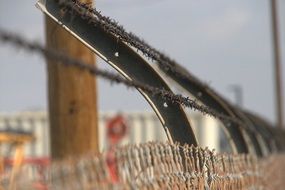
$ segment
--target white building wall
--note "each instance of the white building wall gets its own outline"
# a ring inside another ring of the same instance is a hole
[[[218,123],[214,118],[206,116],[202,121],[203,124],[201,128],[201,132],[199,133],[203,134],[199,137],[201,137],[200,146],[203,147],[207,147],[211,149],[216,149],[214,150],[219,151],[219,128]]]
[[[0,130],[11,129],[16,130],[20,130],[33,133],[36,139],[35,142],[27,144],[25,148],[25,152],[28,157],[44,157],[49,156],[50,152],[49,131],[47,114],[43,112],[25,112],[27,113],[5,114],[0,114]],[[131,112],[129,113],[122,113],[126,120],[129,127],[128,130],[127,135],[120,144],[139,143],[150,141],[167,141],[167,137],[163,128],[155,114],[151,112]],[[207,147],[218,150],[219,148],[219,123],[214,119],[200,115],[195,112],[189,114],[191,126],[192,125],[199,142],[202,147]],[[101,151],[108,148],[106,137],[106,123],[112,118],[118,114],[114,112],[104,112],[99,114],[99,142]],[[4,146],[5,151],[8,152],[7,147]]]

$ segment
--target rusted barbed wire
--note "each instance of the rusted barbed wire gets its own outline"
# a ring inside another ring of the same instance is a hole
[[[233,189],[237,190],[254,189],[262,189],[264,185],[262,174],[261,161],[254,156],[246,155],[218,154],[208,149],[186,145],[152,142],[138,145],[129,145],[115,149],[114,154],[113,163],[116,169],[115,173],[118,177],[118,181],[112,181],[110,171],[108,154],[104,153],[96,155],[91,154],[80,158],[67,159],[53,163],[44,173],[44,178],[40,180],[47,185],[48,189],[87,189],[122,189],[190,189],[203,190],[207,189],[216,190],[224,190]],[[36,180],[32,179],[25,179],[26,176],[22,173],[23,175],[19,174],[16,182],[18,186],[30,186]]]
[[[243,122],[237,118],[231,117],[218,112],[213,109],[203,105],[198,104],[196,100],[183,96],[179,94],[174,94],[173,92],[163,89],[158,88],[143,84],[137,81],[132,81],[122,78],[120,75],[112,73],[108,71],[99,69],[92,65],[82,62],[84,61],[74,59],[68,56],[61,52],[46,48],[37,43],[26,40],[18,35],[13,34],[12,32],[8,32],[0,28],[0,41],[12,44],[13,45],[22,48],[31,53],[36,53],[41,55],[49,59],[53,59],[57,61],[56,64],[61,64],[67,66],[72,66],[82,70],[88,71],[91,75],[95,75],[101,77],[110,81],[114,83],[123,84],[128,87],[139,88],[155,96],[160,96],[166,100],[174,104],[178,104],[192,109],[193,111],[197,110],[202,113],[225,121],[229,123],[233,122],[244,126]]]

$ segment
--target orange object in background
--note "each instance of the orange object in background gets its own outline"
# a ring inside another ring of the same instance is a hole
[[[0,131],[0,144],[10,144],[13,149],[15,149],[14,158],[11,176],[10,178],[9,189],[14,189],[13,185],[15,184],[14,181],[16,177],[16,176],[19,171],[24,159],[24,144],[30,142],[34,140],[34,136],[30,133],[19,131],[6,130],[4,131]],[[0,154],[1,161],[0,166],[0,174],[3,174],[5,166],[5,161],[2,154],[1,156]]]

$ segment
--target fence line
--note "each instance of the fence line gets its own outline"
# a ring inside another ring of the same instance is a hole
[[[37,43],[31,42],[11,32],[6,31],[0,28],[0,41],[5,43],[9,43],[15,46],[23,49],[31,53],[35,53],[45,57],[48,59],[57,60],[56,64],[62,64],[66,66],[70,66],[75,67],[81,70],[88,71],[92,75],[96,76],[101,77],[108,80],[112,83],[123,84],[128,87],[137,88],[150,93],[154,96],[161,96],[167,101],[190,108],[192,110],[201,112],[202,114],[206,114],[215,118],[218,118],[228,123],[237,123],[242,127],[246,127],[246,129],[250,130],[256,131],[250,128],[247,128],[245,124],[239,119],[235,117],[231,117],[218,112],[214,109],[198,103],[195,99],[192,99],[179,94],[175,94],[167,90],[158,88],[143,84],[137,81],[132,80],[132,81],[127,80],[116,74],[110,72],[106,70],[99,69],[94,66],[87,64],[80,60],[76,60],[64,54],[64,53],[49,49],[48,49]]]
[[[238,190],[265,189],[272,185],[268,178],[263,178],[265,176],[272,175],[272,171],[268,170],[272,161],[279,160],[278,164],[285,165],[281,161],[285,156],[275,156],[265,159],[259,159],[253,156],[241,154],[237,155],[225,154],[217,154],[207,149],[185,145],[149,142],[144,144],[136,145],[130,145],[110,150],[98,155],[90,154],[80,158],[67,159],[55,162],[38,178],[27,178],[24,169],[19,173],[17,179],[14,183],[19,187],[31,188],[35,182],[40,181],[46,184],[49,189],[70,189],[74,190],[79,189],[107,189],[189,189],[206,190],[204,189],[220,190],[233,189]],[[275,177],[279,184],[273,184],[276,186],[285,185],[281,179],[284,175]],[[279,171],[280,173],[280,169],[275,167]],[[266,175],[262,172],[267,172]]]

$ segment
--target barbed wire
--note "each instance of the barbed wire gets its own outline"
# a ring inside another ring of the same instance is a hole
[[[59,4],[67,9],[72,15],[77,14],[89,23],[99,27],[104,30],[104,32],[108,33],[114,36],[140,51],[145,56],[150,59],[154,61],[161,67],[166,71],[170,70],[172,72],[176,75],[180,77],[190,79],[191,81],[195,81],[196,84],[202,88],[209,89],[208,85],[202,82],[196,77],[187,72],[187,74],[183,72],[179,69],[180,65],[174,60],[159,51],[147,43],[135,34],[126,31],[123,26],[118,24],[118,22],[111,18],[103,15],[95,8],[90,7],[90,4],[83,3],[77,0],[59,0]]]
[[[212,89],[205,83],[201,81],[196,77],[187,71],[180,65],[174,60],[170,58],[166,55],[160,52],[148,44],[143,40],[134,34],[125,30],[123,26],[119,25],[115,20],[101,14],[101,12],[96,10],[96,8],[92,8],[90,4],[82,3],[77,0],[60,0],[59,5],[61,6],[73,16],[79,16],[89,24],[101,28],[105,32],[114,36],[119,40],[133,47],[142,53],[145,57],[150,59],[154,62],[158,64],[161,69],[167,72],[169,71],[177,77],[183,80],[190,81],[203,91],[211,94],[210,97],[217,97],[228,105],[231,106],[229,102]],[[221,120],[225,121],[226,120],[221,118],[229,118],[227,120],[234,120],[236,124],[243,125],[239,126],[253,132],[256,132],[256,129],[250,127],[242,120],[235,116],[231,116],[221,112],[222,113],[215,113],[216,117],[219,115]],[[230,125],[227,121],[224,125]]]
[[[163,53],[159,51],[147,43],[142,39],[136,35],[130,32],[127,32],[122,25],[121,25],[115,20],[109,17],[103,15],[96,8],[92,8],[90,4],[83,3],[78,0],[55,0],[63,7],[73,16],[79,16],[89,24],[101,28],[105,32],[116,37],[119,40],[131,46],[139,51],[147,58],[158,64],[161,69],[166,72],[170,71],[173,74],[180,79],[190,81],[205,92],[211,94],[210,96],[215,99],[217,98],[231,108],[236,109],[233,105],[205,83],[200,80],[184,68],[178,63]],[[228,127],[233,123],[238,125],[234,127],[240,127],[251,133],[255,134],[260,132],[254,127],[242,118],[240,118],[235,115],[228,115],[225,113],[216,111],[215,107],[203,106],[202,105],[202,109],[196,107],[188,106],[182,102],[182,105],[209,115],[219,119]],[[267,140],[272,140],[271,136],[263,136]],[[187,103],[188,99],[190,98],[179,95],[183,99],[184,97]],[[196,100],[191,100],[191,102],[196,102]]]
[[[86,63],[80,60],[74,59],[63,53],[55,50],[46,48],[39,44],[35,42],[31,42],[23,38],[18,35],[11,33],[13,32],[6,31],[0,28],[0,41],[11,44],[17,47],[22,48],[28,52],[33,53],[39,54],[43,56],[48,59],[55,60],[57,62],[47,62],[52,63],[59,64],[67,66],[72,66],[82,70],[88,71],[92,75],[98,76],[108,80],[112,83],[123,84],[128,87],[138,88],[154,96],[160,96],[165,100],[174,104],[181,105],[189,108],[195,111],[196,110],[202,113],[224,121],[229,123],[233,122],[244,126],[244,124],[241,120],[227,116],[223,114],[219,113],[213,109],[203,105],[198,104],[197,101],[181,95],[179,94],[174,94],[173,92],[148,85],[142,83],[134,80],[132,81],[123,78],[119,75],[105,70],[99,69],[92,65]]]
[[[60,0],[59,3],[70,11],[71,14],[78,14],[82,19],[87,20],[89,24],[100,27],[105,32],[117,37],[120,40],[135,48],[140,51],[143,55],[157,63],[164,71],[170,71],[178,77],[183,79],[187,79],[194,82],[199,87],[217,95],[221,97],[220,95],[211,88],[205,83],[200,80],[188,71],[185,71],[183,67],[178,63],[174,60],[169,57],[165,54],[156,49],[139,37],[131,32],[127,32],[122,25],[119,25],[119,23],[113,19],[109,17],[102,15],[101,12],[96,9],[91,7],[90,4],[83,3],[78,0]]]
[[[172,59],[166,55],[157,50],[148,44],[143,40],[134,34],[125,30],[123,26],[119,25],[115,20],[101,14],[101,12],[96,10],[96,8],[92,8],[90,4],[82,3],[77,0],[56,0],[59,4],[64,10],[69,12],[72,17],[80,16],[84,20],[89,24],[102,29],[106,33],[110,34],[114,36],[119,40],[133,47],[142,53],[145,57],[150,59],[159,65],[161,69],[167,72],[169,71],[177,77],[183,80],[190,81],[203,91],[211,94],[210,97],[217,97],[227,105],[232,106],[229,102],[212,89],[205,83],[204,83],[187,71],[180,65]],[[234,115],[228,115],[225,113],[214,111],[214,115],[220,119],[225,125],[229,126],[232,124],[228,121],[233,121],[241,127],[249,131],[254,132],[258,132],[255,128],[248,126],[248,124],[241,119]]]

